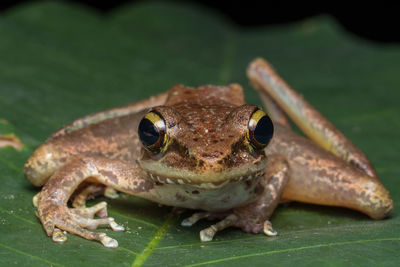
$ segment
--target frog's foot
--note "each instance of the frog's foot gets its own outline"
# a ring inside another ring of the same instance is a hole
[[[238,222],[239,218],[238,216],[234,214],[230,214],[222,220],[217,223],[212,225],[208,228],[204,229],[199,233],[201,242],[205,242],[212,241],[212,240],[214,236],[217,232],[229,227],[234,226]]]
[[[247,217],[244,217],[240,216],[241,219],[237,222],[235,226],[241,228],[244,232],[256,234],[260,233],[262,231],[265,235],[270,237],[275,236],[279,234],[273,229],[272,224],[269,220],[265,220],[262,222],[258,222],[258,220],[254,220]]]
[[[200,220],[206,218],[210,217],[213,213],[211,212],[198,212],[193,214],[191,214],[193,215],[185,219],[181,222],[181,225],[185,227],[190,227]]]
[[[108,216],[107,207],[107,203],[103,201],[91,207],[79,208],[74,208],[70,209],[71,212],[78,216],[81,216],[87,218],[93,219],[95,215],[96,215],[101,218],[105,218]]]
[[[113,248],[118,247],[118,243],[116,240],[109,237],[104,233],[91,232],[85,229],[93,230],[102,225],[108,225],[115,231],[124,231],[124,227],[116,223],[113,218],[107,216],[106,202],[102,202],[94,206],[89,208],[71,209],[67,207],[51,201],[48,201],[44,204],[39,203],[38,211],[38,215],[48,236],[51,236],[54,242],[61,243],[65,242],[67,239],[66,235],[62,231],[68,232],[72,234],[78,235],[90,240],[99,240],[104,246]],[[98,215],[103,218],[97,219],[93,219],[94,215]]]
[[[86,201],[95,197],[99,195],[100,195],[104,194],[105,190],[105,186],[101,184],[89,184],[82,187],[72,198],[72,207],[77,208],[85,208],[86,206]]]
[[[241,218],[241,216],[237,214],[233,213],[228,214],[226,213],[198,212],[200,213],[195,213],[188,218],[184,219],[181,223],[182,226],[189,227],[193,225],[200,220],[206,218],[211,219],[225,217],[222,220],[215,224],[214,224],[207,228],[200,231],[200,240],[203,242],[211,241],[217,232],[229,227],[240,227],[243,231],[251,233],[258,233],[263,231],[265,235],[270,236],[276,236],[277,232],[273,228],[271,223],[269,220],[265,220],[263,224],[253,222],[245,218]]]
[[[103,195],[108,198],[112,199],[116,199],[118,196],[118,194],[116,190],[110,187],[107,187],[101,184],[89,184],[81,190],[73,197],[72,206],[75,208],[85,208],[86,206],[86,201],[89,199],[95,198],[96,196]]]
[[[226,228],[234,225],[238,221],[238,217],[234,214],[219,213],[207,212],[198,212],[185,219],[180,224],[185,227],[189,227],[193,225],[200,220],[206,218],[210,220],[217,218],[225,218],[218,222],[219,223],[214,224],[207,228],[202,230],[199,234],[200,236],[200,240],[203,242],[211,241],[216,233]]]
[[[105,189],[104,194],[105,197],[112,199],[117,199],[119,196],[118,191],[111,187],[107,186]]]
[[[186,208],[177,207],[173,207],[172,212],[173,214],[179,217],[179,216],[187,210]]]

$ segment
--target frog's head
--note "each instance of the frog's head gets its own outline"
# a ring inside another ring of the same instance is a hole
[[[223,102],[217,104],[205,105],[183,102],[168,106],[159,106],[154,108],[146,114],[139,124],[138,131],[143,147],[143,152],[140,161],[140,165],[148,174],[149,178],[159,183],[188,184],[205,189],[217,189],[231,182],[255,179],[264,174],[266,165],[266,158],[264,149],[272,138],[273,132],[273,125],[269,117],[258,107],[251,105],[236,106]]]

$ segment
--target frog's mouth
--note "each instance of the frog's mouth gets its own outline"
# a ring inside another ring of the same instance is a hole
[[[264,176],[265,173],[266,157],[256,163],[251,163],[245,164],[239,167],[229,169],[221,171],[192,171],[184,169],[177,169],[153,163],[154,162],[144,161],[140,162],[142,168],[148,173],[148,178],[157,183],[164,184],[178,184],[182,185],[186,184],[203,189],[212,190],[220,188],[231,182],[242,182],[252,180]]]

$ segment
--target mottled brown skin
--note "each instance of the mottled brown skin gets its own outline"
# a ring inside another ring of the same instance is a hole
[[[230,226],[238,227],[247,232],[257,233],[261,231],[270,236],[277,234],[268,220],[281,200],[290,200],[351,208],[362,212],[375,219],[381,219],[391,214],[393,203],[388,192],[379,181],[372,166],[364,155],[328,121],[285,83],[263,59],[255,59],[248,69],[249,78],[258,91],[275,124],[275,132],[271,143],[264,149],[257,149],[252,146],[246,134],[251,116],[257,107],[245,104],[242,88],[236,84],[225,86],[205,86],[194,88],[177,85],[167,92],[140,102],[82,118],[56,132],[48,141],[38,148],[25,164],[25,175],[35,185],[44,187],[34,200],[41,221],[46,232],[56,242],[66,242],[66,237],[61,230],[99,241],[108,247],[118,247],[118,242],[102,233],[91,232],[85,229],[95,229],[98,225],[107,224],[116,232],[124,229],[111,218],[107,218],[106,202],[102,202],[90,208],[83,207],[87,196],[102,193],[102,185],[163,204],[178,207],[204,210],[184,220],[181,225],[190,226],[202,218],[211,217],[223,219],[200,232],[201,241],[211,241],[216,232]],[[150,109],[160,115],[165,120],[167,139],[162,151],[156,153],[143,148],[137,133],[138,123]],[[291,131],[286,114],[312,139],[302,137]],[[71,197],[75,197],[76,208],[69,208],[67,204]],[[96,214],[101,219],[93,219]]]

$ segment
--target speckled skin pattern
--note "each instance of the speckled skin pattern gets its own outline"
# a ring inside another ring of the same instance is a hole
[[[181,225],[190,226],[205,217],[221,218],[221,221],[200,232],[200,240],[209,242],[218,231],[231,226],[238,227],[247,232],[256,233],[263,231],[267,236],[277,235],[268,219],[280,201],[286,200],[351,208],[362,212],[374,219],[383,219],[391,213],[393,204],[388,192],[379,181],[367,157],[317,111],[283,81],[264,59],[256,59],[250,65],[247,72],[251,82],[257,90],[274,123],[275,132],[271,142],[265,149],[254,149],[246,136],[250,117],[258,107],[245,104],[242,88],[236,84],[225,86],[204,86],[193,88],[177,85],[165,93],[137,103],[84,117],[62,128],[35,151],[25,164],[25,175],[34,185],[43,187],[40,193],[34,198],[37,214],[46,232],[56,242],[66,242],[66,236],[62,231],[97,240],[107,247],[118,247],[117,241],[104,234],[88,231],[102,224],[108,224],[114,231],[124,231],[123,227],[107,216],[106,202],[102,202],[90,208],[84,206],[86,197],[104,192],[104,186],[170,206],[203,210],[184,220]],[[145,114],[151,110],[162,116],[166,126],[166,143],[161,152],[156,153],[143,148],[138,136],[138,124]],[[291,131],[287,114],[310,139],[302,137]],[[69,207],[67,203],[75,198],[76,205]]]

